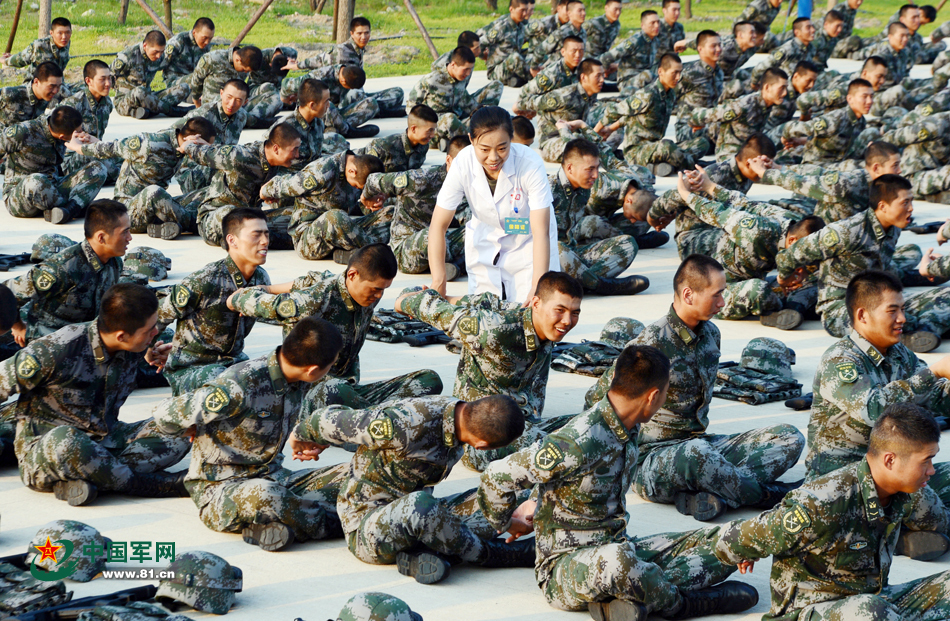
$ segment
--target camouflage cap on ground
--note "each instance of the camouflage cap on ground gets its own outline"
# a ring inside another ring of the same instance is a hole
[[[795,362],[795,353],[779,340],[765,337],[759,337],[751,340],[743,350],[740,362],[740,366],[762,372],[780,376],[789,380],[794,380],[791,367]]]
[[[78,243],[61,234],[42,234],[34,243],[32,248],[31,261],[37,263],[44,261],[63,250]]]
[[[127,252],[124,258],[124,269],[130,272],[142,274],[152,281],[159,281],[165,279],[168,271],[171,267],[171,260],[158,250],[148,247],[137,247]]]
[[[109,539],[104,537],[93,527],[81,522],[69,520],[58,520],[45,525],[35,535],[28,549],[26,562],[29,566],[37,558],[36,566],[47,571],[63,569],[57,564],[64,560],[65,551],[61,550],[56,553],[57,561],[47,559],[40,561],[41,555],[35,546],[44,546],[48,538],[53,545],[58,541],[68,541],[72,543],[73,549],[66,563],[75,563],[75,571],[65,578],[79,582],[88,582],[101,572],[105,565]]]
[[[631,318],[623,317],[616,317],[607,322],[602,330],[601,335],[599,340],[615,347],[619,349],[623,349],[629,341],[637,337],[646,327],[639,321]]]
[[[216,614],[227,614],[234,601],[236,593],[243,589],[242,570],[231,565],[224,559],[211,553],[200,551],[193,551],[178,555],[175,561],[168,566],[168,570],[175,571],[175,578],[160,581],[155,599],[166,598],[187,604],[196,610],[210,612]]]
[[[384,593],[374,592],[365,592],[351,598],[339,613],[338,621],[422,621],[421,615],[412,611],[406,603],[400,599]]]

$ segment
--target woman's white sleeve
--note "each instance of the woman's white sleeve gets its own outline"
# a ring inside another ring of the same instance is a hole
[[[441,208],[454,212],[461,203],[466,197],[465,187],[467,183],[471,183],[470,175],[463,174],[463,161],[456,161],[450,168],[437,197],[436,205]]]

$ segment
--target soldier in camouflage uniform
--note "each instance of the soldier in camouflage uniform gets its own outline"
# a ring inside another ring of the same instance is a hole
[[[474,32],[466,30],[458,34],[457,41],[457,47],[465,47],[471,51],[475,58],[484,58],[481,48],[480,40],[478,34]],[[434,72],[438,69],[444,69],[450,63],[455,50],[451,49],[438,57],[430,66],[430,70]],[[471,77],[470,73],[464,80],[466,90]]]
[[[773,51],[767,59],[755,65],[750,76],[749,86],[753,90],[758,90],[762,78],[765,72],[773,66],[783,70],[786,74],[791,75],[799,62],[803,60],[811,60],[814,54],[812,42],[815,38],[815,28],[810,19],[806,17],[801,17],[796,19],[793,25],[793,37],[788,41]]]
[[[587,217],[599,218],[595,225],[603,231],[606,238],[622,235],[633,236],[640,250],[660,247],[670,239],[668,233],[654,231],[646,221],[648,212],[657,198],[653,190],[651,175],[637,175],[627,171],[608,170],[599,172],[592,188],[586,209]]]
[[[528,20],[524,28],[524,41],[525,47],[529,52],[539,45],[553,32],[568,23],[568,0],[552,0],[552,14],[538,19],[530,19],[534,11],[534,3],[530,3],[531,7],[528,16]]]
[[[132,424],[118,421],[119,410],[135,386],[138,353],[148,350],[144,357],[149,363],[160,367],[168,349],[148,347],[157,333],[157,301],[153,292],[142,285],[121,284],[113,286],[102,299],[99,319],[86,323],[73,324],[30,343],[13,357],[0,364],[0,395],[4,400],[15,392],[21,393],[16,405],[17,430],[15,445],[22,482],[34,491],[54,492],[57,498],[75,505],[85,505],[96,499],[98,489],[148,496],[181,496],[182,489],[179,476],[158,472],[180,461],[188,449],[188,441],[161,435],[151,418]]]
[[[162,401],[155,410],[155,424],[164,434],[193,437],[190,469],[184,481],[206,527],[221,532],[241,532],[245,540],[271,552],[283,549],[295,541],[322,539],[341,533],[335,507],[339,486],[333,482],[342,477],[347,464],[316,469],[289,470],[283,466],[283,449],[288,440],[293,455],[320,453],[317,445],[300,443],[291,434],[309,384],[320,380],[329,370],[344,343],[337,328],[319,318],[305,318],[298,322],[275,351],[249,361],[234,365],[195,391]]]
[[[348,137],[369,137],[378,134],[378,126],[366,125],[360,132],[357,128],[380,114],[380,107],[376,100],[365,96],[362,90],[366,77],[363,69],[350,65],[330,65],[312,71],[304,77],[284,79],[281,85],[280,95],[282,100],[288,102],[294,101],[302,80],[307,77],[319,80],[326,84],[330,90],[330,105],[325,118],[326,128]]]
[[[330,104],[329,97],[329,90],[324,83],[311,78],[307,78],[301,81],[293,114],[283,118],[279,122],[287,123],[296,129],[301,136],[301,142],[298,159],[292,162],[287,171],[298,172],[312,162],[323,157],[325,124],[323,118],[327,111]],[[349,145],[346,141],[342,139],[342,144]]]
[[[45,62],[51,62],[57,65],[61,71],[65,70],[69,60],[69,53],[72,31],[72,25],[66,17],[56,17],[50,24],[50,32],[49,36],[36,39],[21,52],[16,54],[4,53],[0,58],[0,65],[5,65],[13,67],[26,67],[28,75],[33,75],[38,67]]]
[[[165,53],[166,62],[163,71],[163,80],[167,86],[171,86],[186,82],[194,71],[201,57],[211,51],[211,44],[215,31],[215,26],[212,20],[206,17],[201,17],[196,20],[191,30],[174,35],[167,42]]]
[[[583,24],[586,17],[586,8],[582,0],[569,0],[567,7],[569,21],[550,33],[541,43],[529,48],[525,57],[526,63],[534,69],[540,69],[551,62],[556,62],[555,52],[562,48],[564,39],[570,36],[578,38],[586,45],[586,33],[583,28]]]
[[[761,25],[764,29],[764,41],[759,43],[759,52],[767,52],[782,44],[775,35],[770,32],[771,25],[781,10],[782,0],[752,0],[740,14],[736,19],[734,23],[739,23],[745,21]]]
[[[865,0],[843,0],[835,5],[832,9],[840,15],[842,20],[842,27],[833,50],[831,58],[846,58],[854,45],[853,38],[860,40],[860,37],[854,37],[853,32],[857,10],[858,10]],[[823,18],[819,21],[819,25],[823,26]]]
[[[62,105],[76,109],[83,117],[82,132],[98,140],[102,139],[108,124],[109,116],[115,107],[109,94],[112,87],[112,77],[110,68],[102,60],[90,60],[84,67],[83,74],[84,86],[75,90],[74,94],[63,99]],[[88,163],[88,159],[71,150],[64,155],[63,170],[66,174],[74,173]],[[114,182],[118,176],[122,161],[119,157],[101,160],[107,172],[106,184]]]
[[[861,51],[858,59],[864,59],[874,55],[886,60],[888,71],[883,87],[888,88],[903,83],[907,77],[914,62],[910,47],[908,46],[909,36],[909,31],[905,25],[898,22],[888,27],[888,35],[886,39]]]
[[[915,503],[932,470],[931,460],[939,448],[940,430],[927,412],[909,403],[890,407],[873,428],[868,453],[862,460],[809,482],[789,494],[781,505],[752,519],[732,523],[723,528],[714,552],[722,562],[739,566],[741,572],[751,571],[753,562],[772,555],[771,585],[772,607],[763,619],[806,619],[824,621],[843,619],[870,619],[877,621],[904,619],[939,619],[948,617],[950,571],[895,585],[887,584],[901,526],[928,531],[946,525],[946,516],[918,510]],[[893,473],[885,464],[885,460],[908,464]],[[914,459],[914,466],[904,461]]]
[[[532,119],[544,95],[554,90],[577,83],[579,76],[579,65],[585,57],[585,43],[572,35],[563,39],[560,51],[561,59],[547,65],[530,81],[521,89],[517,102],[512,111]]]
[[[870,112],[874,90],[866,80],[859,79],[852,82],[848,87],[847,106],[832,111],[809,121],[791,121],[785,124],[782,134],[783,143],[787,146],[805,144],[801,162],[817,164],[827,168],[837,168],[843,166],[854,166],[847,161],[862,156],[866,144],[861,136],[867,124],[864,116]]]
[[[504,543],[490,527],[470,528],[468,523],[485,521],[459,503],[474,498],[475,489],[447,499],[436,499],[428,489],[446,478],[463,453],[463,446],[481,450],[502,448],[517,438],[524,426],[524,415],[509,396],[495,395],[468,402],[452,397],[434,396],[391,401],[372,409],[357,410],[333,405],[304,418],[293,433],[298,440],[324,445],[358,444],[336,503],[351,554],[363,562],[374,564],[396,564],[400,573],[412,576],[423,585],[438,582],[448,574],[450,565],[445,557],[454,557],[487,567],[529,567],[534,565],[534,542]]]
[[[528,307],[506,303],[491,293],[463,297],[453,302],[445,300],[433,290],[405,293],[396,300],[395,310],[437,327],[461,342],[462,347],[453,394],[461,399],[472,400],[495,394],[504,394],[514,399],[524,413],[527,429],[518,441],[505,449],[488,451],[467,450],[463,463],[474,470],[483,471],[488,464],[529,445],[547,432],[558,428],[566,422],[565,417],[543,419],[542,414],[553,348],[576,325],[583,296],[583,289],[579,282],[566,274],[548,271],[539,281],[537,293]],[[566,309],[563,313],[552,312],[556,308]]]
[[[770,509],[796,484],[778,482],[778,478],[797,462],[806,440],[794,426],[782,424],[733,435],[717,435],[707,433],[709,411],[720,354],[720,332],[709,320],[723,308],[726,282],[723,267],[713,259],[700,255],[689,255],[674,275],[674,300],[668,314],[647,327],[632,343],[656,347],[671,359],[670,385],[664,406],[650,422],[641,426],[638,443],[641,450],[634,489],[641,496],[653,502],[676,505],[678,511],[702,521],[713,519],[730,507],[752,506]],[[612,366],[587,393],[586,408],[604,398],[616,372]]]
[[[362,154],[379,158],[383,163],[385,172],[401,172],[421,167],[425,161],[427,152],[439,125],[439,117],[433,109],[423,104],[418,104],[409,111],[407,122],[408,126],[406,132],[375,138],[361,150]]]
[[[197,106],[216,102],[225,84],[234,79],[244,81],[248,73],[260,70],[263,62],[263,55],[259,48],[252,46],[245,46],[210,52],[201,57],[189,80],[192,98]],[[271,83],[267,82],[251,88],[245,106],[248,127],[257,128],[268,128],[274,121],[274,116],[283,108],[278,88]]]
[[[663,0],[662,11],[663,19],[659,19],[659,32],[657,36],[657,62],[664,53],[682,53],[686,48],[686,38],[684,26],[678,21],[681,13],[680,0]]]
[[[297,58],[298,53],[296,49],[285,45],[280,47],[266,48],[262,50],[262,62],[260,68],[249,73],[247,83],[252,90],[265,84],[270,84],[279,92],[283,80],[288,74],[290,70],[286,67],[288,60]]]
[[[796,108],[797,101],[799,97],[813,89],[819,70],[815,64],[809,61],[800,61],[796,66],[793,73],[788,81],[786,96],[782,102],[772,107],[764,131],[775,143],[780,143],[783,131],[786,124],[792,121]]]
[[[757,43],[760,36],[756,28],[764,27],[745,21],[736,23],[732,29],[732,33],[721,37],[721,54],[717,64],[722,71],[724,81],[729,81],[733,79],[736,73],[757,51]],[[686,44],[687,49],[696,49],[698,44],[698,37]],[[746,72],[752,72],[749,68]]]
[[[629,95],[653,81],[656,76],[657,64],[660,59],[657,53],[657,37],[659,33],[659,19],[655,11],[647,10],[642,12],[640,17],[641,29],[600,56],[599,60],[606,66],[608,78],[616,72],[616,80],[622,96]]]
[[[718,34],[710,30],[704,30],[696,37],[699,60],[684,63],[680,82],[676,88],[676,106],[674,110],[677,117],[675,132],[677,142],[684,142],[693,138],[693,131],[686,120],[690,110],[714,107],[722,91],[724,78],[722,69],[718,65],[723,49],[721,40]]]
[[[662,407],[669,382],[670,361],[654,347],[629,346],[617,361],[617,374],[605,397],[542,441],[490,465],[482,475],[478,495],[479,505],[489,523],[499,530],[507,530],[516,538],[535,529],[537,556],[535,576],[549,604],[563,610],[590,610],[594,619],[642,619],[652,610],[671,620],[694,616],[692,592],[724,580],[734,570],[716,560],[712,550],[719,527],[680,533],[668,533],[628,539],[625,497],[638,468],[637,430]],[[757,596],[750,586],[733,584],[728,593],[735,604],[730,610],[718,605],[714,612],[739,612],[755,602]],[[537,499],[516,512],[518,490],[537,486]],[[533,523],[526,523],[524,515],[533,515]],[[620,615],[625,610],[635,613],[629,617]]]
[[[459,47],[454,50],[449,63],[445,68],[440,68],[425,76],[413,87],[406,101],[407,111],[411,111],[416,105],[425,104],[438,115],[437,131],[431,142],[438,146],[441,140],[444,145],[455,136],[468,134],[468,119],[477,108],[483,105],[498,106],[503,90],[503,84],[498,81],[491,81],[484,87],[470,94],[466,89],[476,58],[469,48]]]
[[[6,208],[14,217],[35,217],[49,215],[52,222],[58,224],[78,217],[98,193],[106,179],[107,171],[99,162],[90,162],[71,175],[64,175],[59,164],[64,159],[64,145],[82,125],[82,117],[76,109],[60,106],[49,115],[5,128],[0,135],[0,156],[6,156],[3,195]]]
[[[801,114],[803,120],[809,120],[821,114],[847,105],[846,97],[849,84],[859,78],[866,80],[871,86],[874,92],[871,114],[881,117],[887,109],[904,103],[906,89],[899,85],[882,91],[887,72],[887,63],[879,57],[873,56],[866,60],[860,71],[848,74],[842,74],[829,70],[824,71],[816,81],[815,89],[801,95],[795,103]]]
[[[947,148],[947,137],[950,130],[950,112],[944,112],[923,116],[916,110],[901,120],[901,127],[885,134],[884,139],[903,149],[900,162],[900,170],[911,181],[915,197],[927,201],[947,204],[950,200],[950,183],[947,179],[950,168],[950,152]]]
[[[47,112],[48,107],[53,100],[59,99],[63,84],[63,77],[62,70],[51,61],[40,65],[34,73],[32,81],[23,85],[0,88],[0,128],[10,126],[37,118]]]
[[[160,330],[176,321],[175,335],[164,371],[174,396],[193,391],[234,364],[249,359],[243,352],[244,340],[256,321],[227,309],[226,302],[235,291],[244,287],[270,284],[270,279],[262,265],[266,262],[268,243],[266,220],[262,212],[247,208],[238,208],[228,214],[223,223],[226,233],[228,257],[209,264],[187,276],[162,300],[159,310]]]
[[[508,86],[520,87],[533,77],[522,53],[521,49],[524,44],[524,31],[531,0],[509,0],[509,14],[501,17],[477,31],[480,37],[480,45],[485,54],[489,80],[497,80]]]
[[[392,283],[397,271],[394,254],[384,244],[372,244],[353,254],[345,272],[339,275],[315,271],[294,280],[289,285],[276,285],[273,290],[282,292],[276,296],[258,288],[244,289],[231,296],[228,307],[244,315],[282,324],[285,335],[304,317],[318,317],[335,325],[343,337],[342,351],[330,370],[327,379],[314,387],[305,399],[304,414],[334,403],[356,408],[372,407],[393,399],[440,394],[442,383],[437,373],[430,370],[420,370],[387,380],[360,384],[360,369],[359,356],[376,307],[384,292]]]
[[[811,45],[812,53],[810,61],[815,63],[823,73],[827,69],[827,62],[832,55],[835,47],[841,40],[841,35],[844,25],[844,17],[839,13],[833,10],[825,14],[816,25],[816,33]]]
[[[619,20],[624,5],[621,0],[606,0],[604,10],[604,14],[585,21],[584,28],[587,35],[586,53],[589,57],[598,58],[612,47],[620,31],[621,25]]]
[[[179,106],[192,92],[188,83],[182,82],[159,91],[152,91],[151,84],[156,74],[165,69],[166,61],[164,54],[166,46],[165,36],[158,30],[148,32],[143,42],[128,47],[119,53],[110,67],[115,78],[115,109],[119,114],[140,119],[162,113],[168,116],[182,116],[186,111]]]

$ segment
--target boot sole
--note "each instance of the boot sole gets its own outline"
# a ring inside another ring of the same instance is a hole
[[[645,621],[648,615],[642,605],[632,602],[617,599],[607,602],[592,602],[588,604],[588,611],[592,619],[596,621]]]
[[[654,164],[653,169],[654,175],[657,177],[668,177],[672,176],[675,171],[674,167],[667,163]]]
[[[950,539],[940,533],[924,531],[917,531],[899,537],[896,555],[902,555],[917,561],[929,561],[937,559],[944,555],[950,547]]]
[[[144,107],[137,107],[133,112],[132,116],[136,119],[140,120],[145,118],[148,112]]]
[[[258,546],[265,551],[280,551],[293,543],[294,539],[293,531],[287,526],[278,522],[274,522],[266,524],[254,524],[244,528],[242,532],[243,540],[247,543]]]
[[[64,210],[60,208],[54,208],[49,211],[50,215],[50,219],[49,221],[53,224],[59,224],[67,222],[70,220],[68,213]]]
[[[396,558],[397,569],[400,574],[413,577],[420,584],[433,584],[443,580],[450,574],[450,565],[436,554],[425,552],[416,554],[404,552],[399,552]]]
[[[760,323],[765,326],[777,328],[781,330],[791,330],[800,326],[803,321],[803,318],[800,312],[790,309],[785,309],[780,311],[766,315],[760,316]]]
[[[351,256],[356,250],[347,250],[337,249],[333,251],[332,257],[334,262],[341,265],[347,265]]]
[[[916,353],[927,353],[937,348],[941,344],[941,339],[933,333],[921,331],[903,335],[902,342],[907,348]]]
[[[177,223],[169,222],[164,222],[157,224],[149,224],[147,228],[147,233],[149,237],[170,240],[176,239],[181,234],[181,228]]]
[[[459,272],[458,267],[451,263],[446,263],[445,268],[446,277],[446,281],[449,282],[453,281],[459,276]]]
[[[97,497],[97,489],[95,485],[81,480],[71,480],[69,481],[59,481],[54,484],[54,495],[57,499],[66,501],[71,506],[84,506],[93,502]]]
[[[682,492],[675,494],[674,503],[678,512],[684,515],[691,515],[698,521],[709,521],[721,515],[725,510],[725,503],[714,495],[706,492],[691,493]]]

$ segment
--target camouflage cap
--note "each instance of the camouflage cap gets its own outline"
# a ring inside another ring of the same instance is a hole
[[[61,234],[42,234],[34,243],[32,247],[31,262],[38,263],[44,261],[65,249],[78,243]]]
[[[68,562],[75,563],[75,571],[66,578],[78,582],[89,582],[105,568],[107,550],[111,540],[104,537],[93,527],[81,522],[69,520],[57,520],[42,527],[35,535],[28,549],[26,561],[28,565],[42,556],[35,547],[45,545],[47,538],[53,543],[64,540],[72,543],[73,549]],[[48,571],[62,568],[56,566],[63,559],[64,553],[57,553],[57,562],[49,559],[42,561],[37,560],[36,566]]]
[[[178,555],[174,562],[169,565],[167,569],[175,572],[175,578],[160,581],[155,599],[166,598],[187,604],[196,610],[210,612],[216,614],[227,614],[234,601],[236,593],[243,589],[242,570],[231,565],[224,559],[214,554],[201,551],[193,551]]]
[[[378,592],[365,592],[351,598],[339,613],[338,621],[422,621],[422,616],[411,610],[403,600],[387,594]]]
[[[751,340],[743,350],[740,362],[741,367],[779,376],[794,382],[791,366],[795,363],[795,353],[779,340],[765,337],[759,337]]]
[[[171,259],[167,257],[160,251],[149,247],[137,247],[126,253],[124,260],[124,267],[126,271],[145,275],[149,280],[158,281],[165,279],[168,271],[171,267]]]
[[[640,321],[626,317],[616,317],[607,322],[601,332],[600,340],[619,349],[623,349],[629,341],[637,337],[646,327]]]

